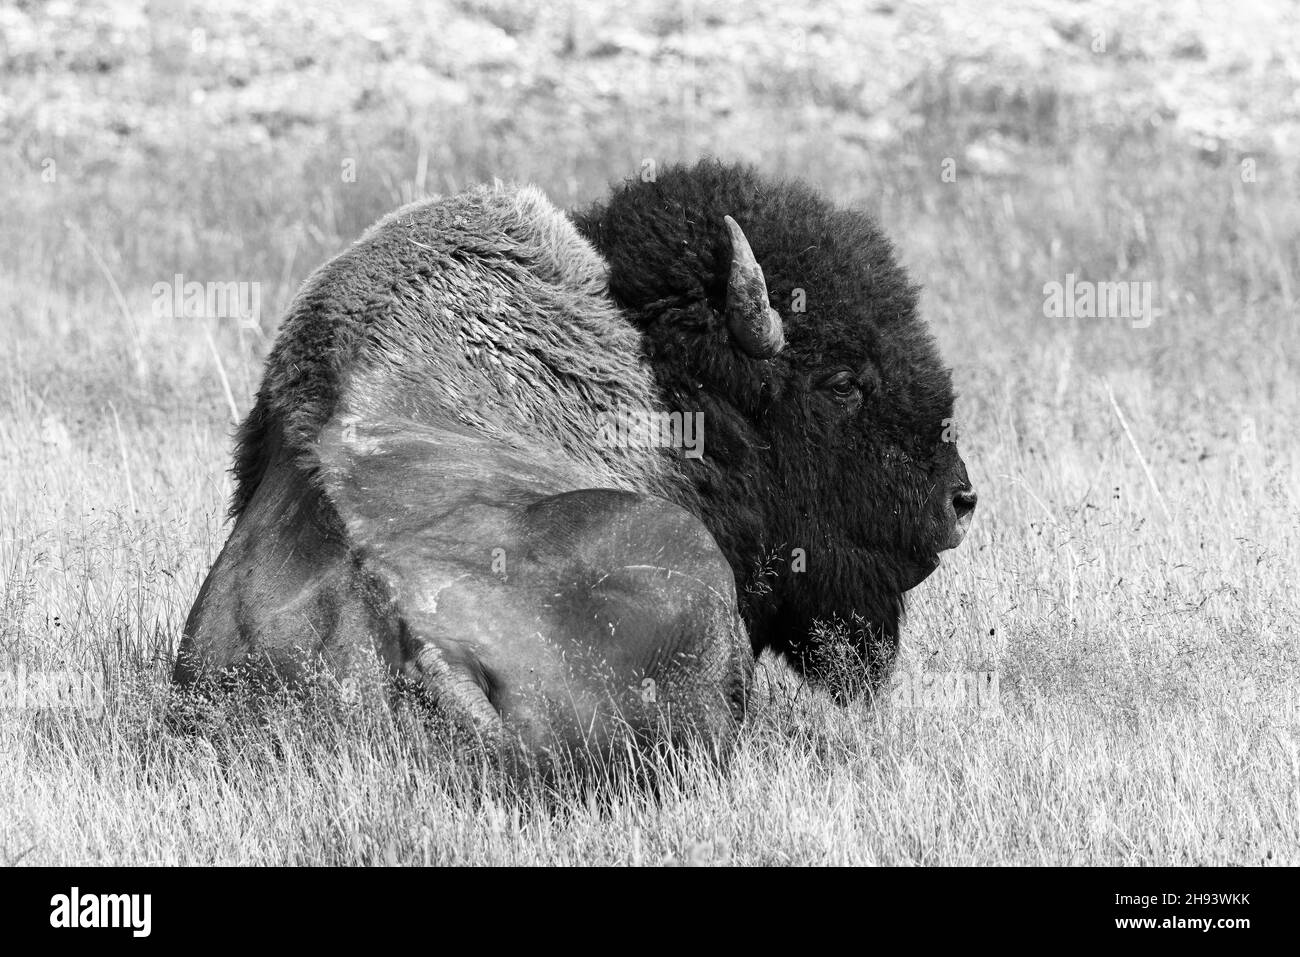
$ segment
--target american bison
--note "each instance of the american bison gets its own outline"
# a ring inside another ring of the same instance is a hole
[[[939,553],[960,543],[976,502],[964,465],[945,433],[954,405],[950,376],[917,313],[917,290],[897,264],[890,244],[867,214],[835,207],[803,184],[769,180],[750,168],[707,161],[622,186],[608,200],[569,218],[534,188],[483,188],[398,209],[308,279],[281,325],[256,401],[239,431],[232,532],[187,619],[174,676],[183,684],[253,666],[290,682],[321,663],[341,674],[376,652],[392,673],[414,681],[435,710],[490,742],[542,757],[564,750],[605,755],[622,729],[726,739],[742,716],[757,653],[772,648],[815,681],[840,680],[823,651],[827,623],[852,636],[867,687],[884,678],[897,645],[904,593],[935,570]],[[703,428],[693,449],[683,441],[692,422]]]

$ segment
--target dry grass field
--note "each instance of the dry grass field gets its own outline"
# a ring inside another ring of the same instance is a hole
[[[1231,15],[1179,4],[877,2],[561,4],[510,0],[294,4],[16,1],[0,11],[0,668],[104,675],[103,709],[0,709],[0,862],[11,864],[1300,864],[1300,21],[1293,5],[1265,2]],[[605,797],[518,793],[439,754],[382,709],[321,713],[289,704],[258,726],[232,721],[195,740],[167,731],[168,669],[184,616],[224,537],[232,422],[248,408],[280,314],[305,276],[399,202],[493,178],[537,182],[559,205],[578,206],[645,168],[710,153],[804,179],[877,215],[925,292],[922,304],[958,384],[960,444],[982,502],[969,537],[912,596],[900,669],[904,676],[996,674],[996,707],[900,700],[841,708],[765,659],[762,699],[727,770],[698,765],[655,799],[627,788]],[[1045,284],[1077,280],[1150,283],[1159,311],[1149,320],[1045,316]],[[157,314],[153,287],[184,280],[258,283],[261,323]]]

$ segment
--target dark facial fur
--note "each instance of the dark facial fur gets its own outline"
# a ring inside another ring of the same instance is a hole
[[[666,406],[686,413],[703,412],[707,452],[702,460],[682,459],[683,495],[698,510],[732,564],[755,651],[770,647],[815,678],[824,667],[821,648],[808,640],[817,622],[845,624],[873,679],[885,674],[897,643],[904,593],[931,572],[952,534],[943,505],[968,477],[954,445],[943,438],[954,408],[951,378],[917,312],[917,290],[895,260],[892,245],[866,213],[835,208],[805,185],[768,181],[751,169],[709,162],[663,171],[656,182],[632,182],[575,220],[611,265],[610,290],[617,304],[639,327]],[[735,348],[722,319],[731,251],[722,219],[727,214],[739,221],[765,274],[771,302],[783,320],[788,346],[771,361],[754,361]]]

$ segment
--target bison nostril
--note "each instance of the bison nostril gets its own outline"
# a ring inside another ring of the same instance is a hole
[[[952,502],[955,513],[959,519],[971,513],[975,509],[978,499],[977,493],[970,486],[956,490],[953,495]]]

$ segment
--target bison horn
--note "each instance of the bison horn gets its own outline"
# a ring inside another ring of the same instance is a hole
[[[732,254],[725,311],[729,331],[742,351],[753,358],[766,359],[775,356],[785,344],[782,322],[779,315],[770,305],[764,275],[742,230],[732,217],[724,216],[730,234]]]

